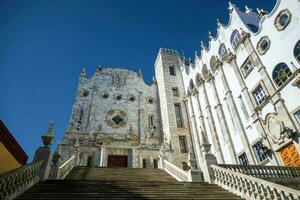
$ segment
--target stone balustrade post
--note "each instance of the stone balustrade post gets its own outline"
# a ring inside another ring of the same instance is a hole
[[[44,180],[48,178],[50,170],[52,158],[51,148],[50,150],[51,143],[52,145],[54,141],[54,123],[52,122],[49,127],[47,132],[42,136],[42,140],[44,144],[44,146],[42,147],[40,147],[36,150],[33,162],[43,161],[42,165],[41,166],[40,173],[39,178],[40,176],[40,180]]]

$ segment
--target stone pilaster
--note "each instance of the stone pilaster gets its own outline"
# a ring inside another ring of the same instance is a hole
[[[192,123],[193,129],[192,128],[194,134],[193,134],[195,142],[196,149],[200,149],[200,146],[201,142],[199,137],[199,133],[196,120],[195,118],[195,114],[192,98],[192,96],[190,92],[188,95],[188,100],[191,110],[192,111],[188,114],[190,114],[190,118]],[[198,162],[200,157],[201,158],[202,155],[200,151],[196,151],[196,152],[198,159],[197,158]],[[198,163],[198,166],[200,166],[199,164],[201,163]]]
[[[221,79],[225,89],[226,99],[226,100],[228,103],[229,109],[231,110],[233,117],[234,122],[238,131],[239,135],[241,139],[250,164],[255,164],[255,157],[254,155],[248,139],[240,116],[235,102],[233,97],[232,92],[227,81],[226,74],[225,76],[224,70],[222,65],[221,67],[220,65],[219,70],[221,77]]]
[[[224,136],[229,148],[230,156],[233,163],[237,163],[236,152],[234,148],[234,147],[231,135],[226,118],[224,112],[218,93],[215,82],[215,78],[212,76],[210,76],[209,80],[208,80],[212,87],[212,92],[213,90],[215,100],[217,104],[215,108],[216,111],[218,116],[219,116],[221,128],[223,133],[224,133]]]
[[[219,139],[216,128],[215,123],[211,109],[211,108],[206,90],[205,82],[203,80],[202,82],[199,87],[200,87],[202,95],[204,98],[206,106],[206,108],[205,108],[208,115],[208,122],[210,129],[211,134],[212,136],[212,140],[216,153],[216,155],[220,164],[224,163],[224,158],[219,140]]]
[[[220,143],[218,134],[214,134],[216,135],[212,135],[212,140],[216,153],[218,159],[220,164],[223,163],[224,163],[224,158],[222,150]],[[199,91],[196,91],[196,96],[197,102],[199,113],[199,117],[200,125],[201,129],[205,135],[206,138],[207,136],[207,132],[204,119],[203,112],[201,106],[199,95]],[[215,131],[214,133],[216,133]]]

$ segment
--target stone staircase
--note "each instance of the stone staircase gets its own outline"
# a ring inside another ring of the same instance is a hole
[[[164,171],[159,169],[105,168],[75,167],[64,180],[48,180],[39,182],[17,198],[18,199],[39,199],[52,200],[74,199],[78,200],[107,199],[180,199],[184,200],[193,199],[231,200],[236,199],[242,199],[237,196],[227,191],[216,185],[203,182],[185,183],[187,182],[178,182]]]

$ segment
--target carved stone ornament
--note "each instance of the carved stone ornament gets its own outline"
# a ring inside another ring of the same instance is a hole
[[[267,115],[266,120],[268,132],[268,134],[272,139],[275,143],[279,143],[283,142],[283,137],[282,133],[284,130],[284,125],[282,121],[278,119],[278,118],[274,113],[270,113],[272,114]]]
[[[109,126],[115,128],[125,127],[127,123],[127,115],[124,111],[118,110],[110,110],[107,115],[106,119],[108,127]]]
[[[122,76],[119,74],[114,74],[116,75],[112,75],[112,85],[115,87],[119,88],[123,87],[126,83],[126,78],[125,74],[124,76]]]

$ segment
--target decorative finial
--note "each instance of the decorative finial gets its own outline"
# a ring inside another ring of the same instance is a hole
[[[228,8],[229,12],[232,12],[235,7],[234,3],[233,5],[230,1],[228,2],[229,6]]]
[[[185,60],[184,50],[182,48],[182,52],[183,60]]]
[[[203,41],[201,39],[200,46],[203,51],[205,48]]]
[[[267,14],[267,12],[262,9],[257,8],[258,17],[260,18]]]
[[[208,35],[209,40],[212,40],[213,38],[211,32],[209,30]]]
[[[249,14],[250,13],[252,12],[252,9],[247,6],[245,6],[245,13]]]
[[[217,20],[217,28],[219,28],[223,25],[222,24],[219,19],[218,17]]]
[[[54,129],[55,125],[54,122],[51,122],[46,133],[42,136],[42,140],[45,146],[45,147],[49,147],[52,143],[53,145],[54,139]]]
[[[84,66],[80,73],[81,78],[82,77],[86,77],[85,67]]]
[[[143,75],[140,67],[137,74],[138,77],[143,77]]]
[[[197,56],[198,58],[198,52],[196,50],[194,54],[196,59]]]
[[[98,73],[102,71],[101,64],[98,64],[97,69],[96,67],[96,72],[98,72]]]

